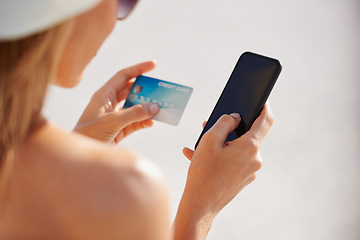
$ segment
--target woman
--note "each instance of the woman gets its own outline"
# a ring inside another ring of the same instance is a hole
[[[168,198],[164,180],[159,170],[150,161],[124,149],[114,148],[110,146],[135,131],[152,126],[151,118],[160,110],[156,104],[141,104],[125,110],[116,110],[116,105],[127,96],[133,78],[151,70],[156,66],[152,61],[142,63],[119,72],[94,94],[73,132],[69,133],[60,129],[41,116],[41,109],[48,84],[54,84],[64,87],[74,87],[80,80],[84,69],[114,27],[116,19],[124,19],[138,1],[124,0],[30,0],[24,1],[0,0],[0,109],[1,113],[0,182],[0,239],[197,239],[205,239],[214,218],[243,188],[254,180],[256,172],[262,166],[258,148],[273,123],[270,109],[267,104],[249,132],[238,139],[224,144],[226,137],[241,121],[239,114],[224,115],[203,137],[196,151],[184,148],[184,155],[191,161],[186,185],[173,226],[170,234]]]

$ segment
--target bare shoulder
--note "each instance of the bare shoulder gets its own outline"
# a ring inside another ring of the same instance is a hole
[[[27,211],[29,219],[37,219],[39,228],[45,223],[51,226],[52,224],[61,230],[58,235],[68,239],[104,239],[141,238],[140,232],[149,233],[155,231],[149,228],[146,232],[146,227],[154,228],[150,223],[152,219],[156,219],[155,213],[162,215],[164,220],[155,224],[166,225],[168,220],[167,192],[162,175],[158,168],[148,160],[125,149],[121,149],[109,146],[74,133],[68,133],[48,124],[28,140],[21,155],[21,159],[15,168],[13,185],[17,187],[26,187],[26,192],[11,192],[15,207],[24,206],[28,209],[37,209],[38,212]],[[54,237],[54,228],[51,233]]]

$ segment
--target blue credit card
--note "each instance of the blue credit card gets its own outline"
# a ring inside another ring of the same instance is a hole
[[[160,109],[159,113],[151,119],[156,120],[176,126],[179,122],[182,115],[193,90],[193,88],[186,86],[170,82],[148,77],[144,76],[139,76],[135,81],[132,87],[124,104],[123,108],[128,108],[137,104],[146,103],[155,103],[159,105]]]

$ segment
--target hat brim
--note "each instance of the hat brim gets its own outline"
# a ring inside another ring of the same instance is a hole
[[[25,0],[2,0],[0,3],[0,40],[12,40],[19,39],[43,31],[64,21],[80,14],[94,7],[103,0]]]

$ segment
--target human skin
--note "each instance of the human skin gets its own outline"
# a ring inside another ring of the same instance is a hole
[[[241,190],[254,180],[262,162],[259,152],[260,145],[272,125],[273,119],[269,105],[266,105],[248,133],[233,141],[224,144],[227,135],[242,121],[237,113],[222,116],[214,126],[204,135],[195,152],[186,147],[183,151],[185,156],[191,161],[185,188],[172,229],[174,234],[170,237],[168,198],[165,183],[161,173],[151,162],[124,149],[110,147],[133,132],[153,125],[151,118],[160,110],[155,104],[144,104],[123,110],[117,110],[118,103],[126,97],[132,84],[133,78],[153,69],[156,63],[148,61],[120,71],[94,94],[75,128],[73,133],[67,133],[45,120],[32,133],[23,145],[21,154],[12,178],[7,211],[0,219],[0,234],[0,239],[44,238],[63,239],[205,239],[215,217]],[[53,83],[59,86],[68,87],[75,86],[81,80],[82,72],[115,25],[116,20],[117,0],[104,0],[96,7],[72,20],[73,25]]]
[[[223,116],[203,138],[196,152],[184,147],[184,155],[191,160],[186,187],[173,225],[174,239],[205,239],[213,220],[220,210],[229,202],[246,186],[254,180],[256,176],[255,172],[260,169],[262,161],[259,152],[260,145],[273,123],[273,119],[270,107],[267,103],[262,112],[248,133],[235,141],[223,145],[227,135],[238,125],[241,119],[227,115]],[[148,118],[159,110],[154,109],[152,115],[149,105],[136,106],[136,108],[116,111],[116,106],[121,100],[125,99],[132,85],[128,71],[134,73],[131,77],[141,74],[145,71],[149,71],[155,67],[155,63],[150,61],[132,67],[119,72],[98,91],[94,95],[75,128],[75,130],[83,134],[108,143],[116,143],[133,132],[153,125],[153,121]],[[72,39],[80,41],[72,41],[75,50],[77,44],[83,44],[75,35]],[[91,19],[83,21],[86,24]],[[208,186],[205,191],[204,186]]]
[[[0,203],[4,210],[0,215],[0,239],[87,239],[169,239],[169,215],[167,191],[162,174],[157,167],[144,157],[139,156],[124,149],[116,149],[106,143],[94,140],[77,133],[67,133],[43,119],[37,123],[36,128],[32,129],[22,146],[14,166],[6,194],[0,199]],[[96,7],[72,20],[68,39],[64,39],[65,50],[58,67],[57,78],[52,81],[56,84],[67,87],[76,85],[81,78],[82,70],[95,54],[98,48],[112,30],[116,20],[117,0],[104,0]],[[122,81],[128,85],[128,80],[151,69],[155,63],[149,62],[121,72],[114,77],[120,85]],[[76,56],[76,61],[71,64],[64,64],[72,61],[72,56]],[[139,112],[137,107],[133,111],[124,112],[130,114]],[[93,30],[87,29],[84,24],[94,26]],[[156,112],[151,115],[149,110],[145,118],[151,118]],[[141,111],[142,117],[147,112]],[[133,117],[133,122],[138,120]],[[127,121],[122,121],[121,126]]]
[[[184,149],[184,154],[191,162],[188,173],[187,181],[175,221],[175,239],[205,239],[213,221],[216,216],[236,195],[256,178],[256,172],[262,167],[262,160],[259,153],[260,145],[273,123],[273,119],[269,105],[266,104],[260,115],[256,120],[249,131],[241,137],[230,142],[224,143],[228,134],[236,128],[241,120],[239,114],[224,115],[219,119],[215,125],[204,134],[195,152],[187,148]]]

